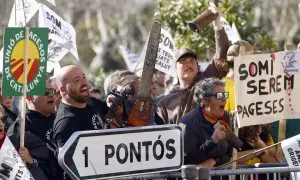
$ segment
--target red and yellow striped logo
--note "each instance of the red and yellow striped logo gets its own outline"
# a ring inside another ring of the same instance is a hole
[[[11,57],[10,66],[11,72],[13,76],[18,83],[23,84],[24,72],[23,74],[24,66],[24,59],[25,45],[25,40],[22,40],[17,43],[13,49]],[[35,43],[31,40],[29,40],[28,43],[28,57],[27,76],[27,81],[28,83],[33,80],[33,79],[38,71],[39,65],[40,64],[39,57],[39,52],[37,47]]]

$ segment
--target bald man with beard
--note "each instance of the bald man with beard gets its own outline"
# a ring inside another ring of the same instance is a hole
[[[100,100],[90,97],[89,92],[88,81],[85,75],[82,71],[78,66],[70,65],[62,68],[60,73],[57,78],[57,85],[60,92],[62,98],[57,113],[53,128],[53,132],[54,140],[58,148],[62,147],[73,133],[77,131],[92,130],[105,129],[109,127],[109,126],[104,117],[108,113],[108,108],[106,104]]]

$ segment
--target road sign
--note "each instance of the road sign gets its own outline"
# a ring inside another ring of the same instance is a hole
[[[107,178],[138,174],[170,171],[179,170],[183,164],[183,149],[182,130],[180,126],[176,125],[165,125],[161,126],[148,126],[144,127],[101,130],[75,132],[65,144],[59,154],[58,159],[60,166],[74,179],[107,179]]]

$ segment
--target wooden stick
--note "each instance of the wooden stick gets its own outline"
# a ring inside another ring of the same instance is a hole
[[[224,167],[239,160],[247,157],[262,151],[266,150],[270,148],[278,145],[281,144],[282,141],[271,145],[257,150],[253,152],[240,157],[229,162],[216,167],[214,168],[217,169],[223,167]]]
[[[28,57],[28,50],[29,32],[29,27],[25,27],[25,54],[24,59],[23,76],[23,87],[22,104],[21,114],[20,129],[20,147],[24,147],[25,131],[25,121],[26,105],[27,87],[27,75]]]
[[[238,137],[238,133],[239,129],[237,125],[238,121],[237,123],[237,114],[236,114],[233,121],[233,130],[234,134]],[[245,55],[245,48],[244,46],[240,46],[239,53],[239,55],[240,57]],[[237,151],[234,147],[233,149],[232,155],[232,159],[237,159]],[[238,163],[234,162],[232,164],[232,169],[236,169],[237,164]],[[235,176],[232,176],[232,179],[235,180]],[[236,105],[236,102],[235,103]]]

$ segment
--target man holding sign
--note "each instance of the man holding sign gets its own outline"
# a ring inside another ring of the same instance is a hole
[[[177,124],[183,115],[188,112],[192,109],[196,107],[196,103],[193,101],[194,87],[195,83],[205,78],[211,77],[215,77],[222,78],[227,74],[228,70],[228,63],[226,59],[226,55],[229,44],[228,38],[220,20],[220,12],[218,12],[217,8],[213,8],[213,11],[218,14],[215,19],[213,24],[214,24],[216,43],[216,53],[212,63],[208,66],[204,72],[200,72],[197,61],[197,56],[193,50],[183,48],[179,49],[176,55],[176,63],[177,73],[179,81],[180,87],[176,90],[172,92],[167,96],[163,98],[159,101],[158,106],[157,112],[159,116],[164,120],[163,124]]]

